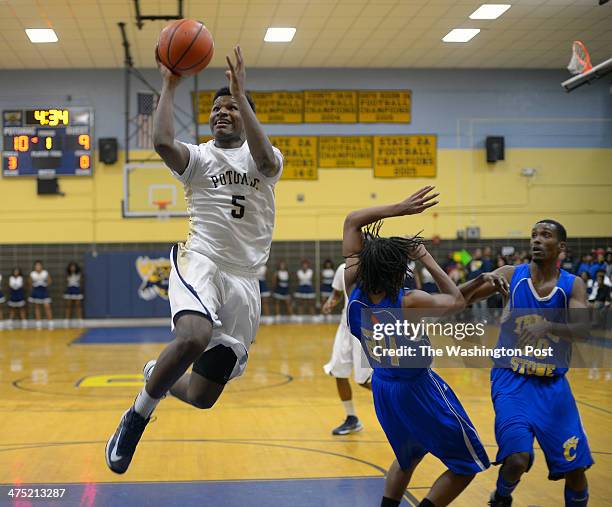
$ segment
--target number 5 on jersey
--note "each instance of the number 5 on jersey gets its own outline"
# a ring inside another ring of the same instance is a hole
[[[232,205],[236,207],[231,211],[231,215],[235,218],[240,219],[244,217],[245,206],[238,201],[245,201],[245,196],[239,195],[232,195]]]

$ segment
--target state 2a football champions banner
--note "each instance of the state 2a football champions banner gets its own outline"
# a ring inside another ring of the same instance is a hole
[[[85,317],[90,318],[114,317],[118,318],[141,317],[170,317],[170,309],[168,298],[168,282],[170,271],[169,251],[132,251],[130,252],[109,252],[87,255],[85,259]]]

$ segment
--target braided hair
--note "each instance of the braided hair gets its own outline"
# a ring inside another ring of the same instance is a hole
[[[412,259],[409,252],[416,248],[423,243],[423,238],[417,235],[411,238],[393,236],[388,238],[379,237],[379,232],[383,224],[382,220],[365,227],[362,231],[364,242],[362,250],[356,255],[359,260],[357,267],[357,282],[366,293],[379,293],[383,292],[392,300],[396,299],[407,275],[412,276],[412,272],[408,266],[408,262]]]

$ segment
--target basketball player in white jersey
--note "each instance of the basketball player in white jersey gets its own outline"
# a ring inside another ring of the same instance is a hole
[[[106,463],[114,473],[124,473],[128,468],[137,444],[154,409],[167,392],[194,407],[206,409],[214,405],[229,380],[242,374],[246,366],[249,347],[258,328],[260,315],[260,298],[257,272],[268,260],[275,215],[274,186],[282,172],[283,160],[280,151],[272,146],[255,115],[254,105],[246,93],[244,64],[240,48],[234,48],[236,63],[227,58],[229,87],[218,91],[213,102],[209,123],[214,139],[198,146],[185,144],[174,139],[173,98],[180,79],[160,64],[163,86],[154,121],[154,145],[157,152],[179,180],[184,183],[190,218],[190,230],[187,243],[174,246],[171,253],[172,268],[169,283],[169,298],[176,337],[155,361],[150,361],[144,369],[146,384],[131,408],[124,413],[116,433],[109,440],[106,447]],[[185,372],[193,364],[192,373]]]
[[[363,430],[363,426],[357,417],[352,399],[352,392],[349,380],[352,371],[355,382],[363,387],[371,390],[371,381],[372,371],[363,351],[360,341],[351,334],[347,324],[346,311],[348,301],[345,289],[344,277],[345,263],[342,263],[336,270],[331,286],[333,290],[331,297],[327,299],[322,308],[323,314],[329,314],[338,303],[343,300],[344,304],[340,322],[335,337],[331,359],[323,368],[326,374],[335,377],[338,393],[346,413],[346,418],[344,422],[332,430],[332,435],[345,435]]]

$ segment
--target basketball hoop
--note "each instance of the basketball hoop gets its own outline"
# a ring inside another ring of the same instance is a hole
[[[170,215],[170,211],[168,210],[168,206],[172,202],[168,200],[158,200],[152,202],[158,209],[157,216],[158,220],[165,220],[169,219]]]
[[[591,70],[592,66],[590,59],[590,56],[583,42],[581,41],[574,41],[572,47],[572,57],[567,67],[570,72],[574,75],[583,74]]]

